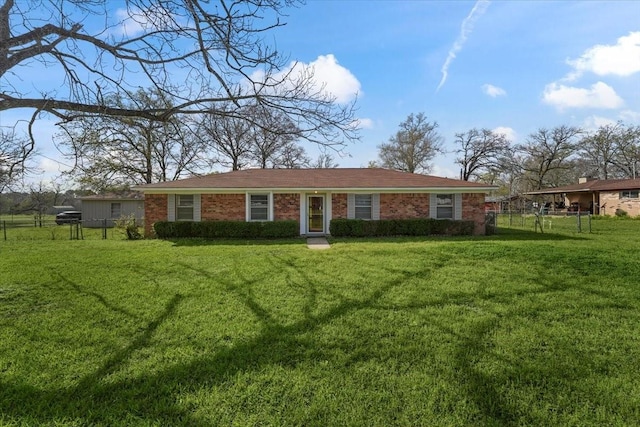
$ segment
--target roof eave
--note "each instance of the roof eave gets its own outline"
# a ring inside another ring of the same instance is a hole
[[[232,193],[265,192],[294,193],[311,192],[360,193],[368,192],[383,193],[414,193],[418,192],[441,193],[489,193],[487,192],[498,190],[498,187],[492,186],[485,187],[400,187],[396,188],[376,187],[324,188],[322,187],[249,187],[227,188],[195,187],[161,187],[137,188],[147,194],[186,193],[199,193],[203,194],[212,193]]]

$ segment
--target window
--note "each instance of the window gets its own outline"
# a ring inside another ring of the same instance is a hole
[[[194,195],[176,195],[176,220],[181,221],[194,221]]]
[[[454,219],[453,210],[454,212],[453,204],[454,198],[453,194],[438,194],[436,201],[436,218],[441,219]]]
[[[372,219],[372,194],[356,194],[354,200],[355,198],[355,218],[368,220]]]
[[[250,194],[249,219],[251,221],[265,221],[269,220],[269,194]]]
[[[110,211],[111,215],[110,218],[120,218],[121,216],[121,203],[117,202],[113,202],[115,203],[111,203]]]
[[[639,190],[624,190],[626,191],[621,191],[620,194],[619,198],[639,198]]]

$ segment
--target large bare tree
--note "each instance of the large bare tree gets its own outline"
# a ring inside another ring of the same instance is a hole
[[[266,109],[258,105],[247,107],[247,112],[246,116],[250,119],[251,133],[251,144],[250,155],[252,162],[261,168],[273,168],[284,167],[281,161],[282,158],[290,157],[292,147],[297,147],[295,142],[299,137],[298,128],[289,118],[277,111]],[[289,152],[286,156],[284,152]]]
[[[423,113],[409,115],[400,125],[400,129],[390,138],[388,143],[384,143],[378,146],[381,166],[388,168],[414,173],[428,172],[431,168],[430,162],[441,149],[442,138],[437,131],[437,122],[429,122]]]
[[[551,129],[541,128],[529,135],[525,143],[518,146],[517,150],[522,154],[523,163],[522,167],[524,178],[528,181],[530,190],[537,190],[548,187],[555,187],[568,184],[575,180],[574,167],[573,161],[577,151],[577,139],[582,132],[580,128],[562,125]]]
[[[628,125],[624,126],[620,129],[616,139],[616,154],[612,162],[617,175],[622,178],[637,178],[640,174],[640,144],[640,125]]]
[[[295,122],[302,138],[326,146],[339,146],[358,138],[354,117],[354,102],[341,104],[314,79],[313,70],[307,67],[291,66],[288,58],[266,43],[274,29],[283,25],[286,9],[301,3],[297,0],[204,1],[199,0],[124,0],[117,11],[110,0],[0,0],[0,110],[29,109],[36,115],[45,112],[66,123],[87,116],[133,117],[156,121],[165,121],[175,114],[199,114],[217,104],[230,102],[239,107],[248,103],[256,103],[285,115]],[[107,101],[114,97],[133,99],[139,86],[167,93],[175,102],[170,107],[140,108],[132,102],[114,106]],[[42,78],[45,69],[47,78]]]
[[[475,128],[463,133],[459,133],[455,134],[457,147],[456,152],[458,156],[455,162],[461,166],[461,179],[468,181],[473,177],[479,178],[482,174],[495,175],[500,165],[500,160],[511,145],[505,135],[497,133],[487,129],[475,129]]]
[[[339,168],[339,166],[334,157],[331,153],[323,152],[318,155],[318,157],[308,165],[312,168],[321,169]]]
[[[34,146],[31,140],[25,136],[22,137],[18,136],[13,128],[7,129],[0,128],[0,193],[4,191],[6,188],[10,187],[28,171],[27,162],[34,152]]]
[[[254,148],[253,133],[253,128],[251,122],[241,113],[238,117],[226,112],[232,110],[236,107],[230,104],[217,106],[218,113],[213,114],[203,114],[198,124],[198,128],[197,132],[204,141],[208,149],[214,153],[214,162],[226,168],[234,171],[245,168],[250,165]]]
[[[64,131],[58,135],[59,147],[64,154],[74,162],[74,167],[71,173],[83,186],[99,192],[114,187],[118,188],[132,185],[167,181],[178,179],[186,174],[192,175],[207,171],[209,164],[202,140],[194,134],[181,116],[176,115],[165,121],[156,121],[145,118],[104,116],[86,117],[61,125]],[[155,90],[148,90],[139,89],[133,98],[134,106],[129,100],[117,98],[110,100],[109,104],[121,108],[170,108],[172,101],[166,93]]]
[[[591,174],[601,179],[607,179],[612,178],[616,175],[615,166],[616,160],[621,145],[624,129],[621,123],[616,124],[600,126],[597,131],[587,134],[579,143],[579,154],[587,170],[591,171]]]

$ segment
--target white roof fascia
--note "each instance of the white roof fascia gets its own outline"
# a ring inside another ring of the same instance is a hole
[[[159,188],[139,189],[146,194],[232,194],[261,192],[266,193],[270,192],[279,193],[321,192],[344,193],[448,193],[484,193],[498,189],[498,187],[486,186],[488,187],[437,187],[397,188],[364,188],[360,187],[356,188],[313,188],[307,187],[285,188],[212,188],[208,187],[202,188]]]

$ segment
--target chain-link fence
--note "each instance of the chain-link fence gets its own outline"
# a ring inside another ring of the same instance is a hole
[[[113,226],[114,221],[109,219],[91,219],[91,227],[83,226],[83,221],[79,220],[74,220],[60,224],[56,224],[54,217],[34,218],[23,217],[0,219],[0,239],[5,240],[73,240],[96,239],[119,239],[127,237],[125,230]],[[95,224],[102,224],[97,228]],[[137,224],[139,227],[143,224]]]
[[[526,229],[541,233],[550,232],[583,233],[591,233],[593,229],[592,215],[587,212],[578,212],[558,214],[539,212],[523,211],[497,212],[491,211],[487,213],[487,225],[488,229],[498,234],[500,229],[509,228]]]

